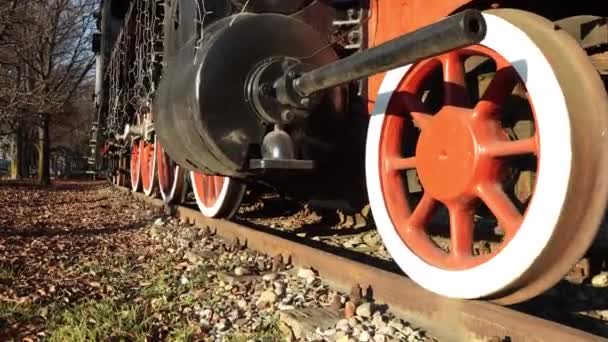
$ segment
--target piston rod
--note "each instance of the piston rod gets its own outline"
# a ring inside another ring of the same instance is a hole
[[[305,73],[293,80],[293,87],[300,95],[305,97],[319,91],[368,77],[372,75],[416,62],[457,49],[479,43],[486,37],[486,21],[479,10],[469,9],[417,30],[394,39],[370,49],[352,55],[348,57]]]

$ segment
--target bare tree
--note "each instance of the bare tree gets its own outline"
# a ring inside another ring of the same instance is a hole
[[[70,103],[75,97],[82,82],[89,77],[95,61],[94,56],[90,49],[90,44],[96,21],[94,14],[99,0],[14,0],[0,6],[0,121],[17,133],[24,127],[35,126],[38,131],[39,147],[38,175],[42,185],[48,185],[50,181],[49,162],[50,140],[50,130],[54,125],[69,122]]]

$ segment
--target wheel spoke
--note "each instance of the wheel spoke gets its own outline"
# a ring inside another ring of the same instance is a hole
[[[523,221],[523,217],[512,201],[503,190],[500,184],[483,184],[477,188],[479,197],[495,216],[499,224],[505,231],[508,236],[513,236],[517,231]]]
[[[437,201],[428,194],[424,193],[422,198],[408,219],[408,226],[414,228],[421,229],[431,218],[437,206]]]
[[[414,121],[415,126],[422,130],[432,117],[429,111],[423,102],[418,98],[414,95],[409,93],[402,93],[398,95],[401,102],[401,106],[409,111]]]
[[[469,102],[467,89],[466,89],[464,65],[459,54],[453,52],[441,56],[440,58],[442,63],[444,79],[444,95],[445,105],[464,107],[468,105]]]
[[[205,175],[204,177],[205,181],[205,190],[204,188],[205,193],[206,203],[211,206],[215,195],[215,184],[214,180],[212,176]]]
[[[387,158],[386,163],[387,169],[392,170],[404,170],[415,169],[416,167],[416,161],[415,157],[404,158],[396,157],[394,158]]]
[[[213,176],[214,186],[215,191],[214,194],[214,200],[215,200],[220,197],[219,196],[221,192],[223,183],[223,181],[222,177],[218,176]]]
[[[415,124],[420,130],[424,130],[425,127],[427,127],[432,117],[431,115],[419,112],[411,112],[411,115],[413,119]]]
[[[534,137],[524,139],[512,141],[497,141],[486,145],[482,147],[483,151],[488,155],[496,158],[501,157],[532,154],[537,154],[538,150],[537,139]]]
[[[472,208],[458,204],[448,205],[450,225],[450,238],[452,255],[457,258],[464,258],[472,256],[474,237],[474,214]]]
[[[512,93],[518,82],[518,78],[515,70],[510,66],[506,66],[499,69],[496,73],[478,104],[476,106],[474,110],[475,116],[482,118],[488,118],[496,116],[507,99]]]

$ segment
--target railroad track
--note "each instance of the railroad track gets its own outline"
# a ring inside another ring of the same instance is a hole
[[[348,291],[354,284],[358,284],[363,288],[371,288],[376,301],[389,303],[393,311],[404,316],[413,323],[431,332],[441,340],[450,341],[608,341],[599,336],[505,307],[482,301],[465,301],[448,299],[424,290],[402,274],[391,272],[338,254],[339,248],[320,248],[322,243],[290,234],[264,230],[225,220],[209,219],[196,210],[183,206],[170,206],[171,213],[189,223],[204,227],[208,227],[220,237],[230,241],[236,241],[241,245],[271,255],[281,255],[293,265],[312,268],[317,271],[322,278],[339,291]],[[134,198],[157,207],[165,207],[164,202],[123,187],[116,187],[122,191],[131,193]]]

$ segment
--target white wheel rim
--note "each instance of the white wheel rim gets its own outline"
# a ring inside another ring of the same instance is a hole
[[[380,88],[369,124],[366,151],[366,178],[371,207],[378,230],[389,252],[400,267],[416,282],[430,291],[449,297],[470,299],[488,296],[506,289],[520,278],[534,263],[552,238],[565,201],[571,172],[572,156],[570,119],[564,96],[556,76],[543,53],[523,31],[500,17],[483,13],[487,23],[487,35],[481,44],[492,49],[509,61],[525,83],[536,113],[540,144],[540,156],[536,188],[519,231],[500,253],[488,261],[476,267],[459,271],[445,270],[426,263],[404,244],[395,229],[385,204],[380,181],[379,164],[379,147],[385,113],[393,93],[412,65],[389,71]]]
[[[192,171],[191,170],[190,174],[193,190],[197,204],[200,210],[205,216],[210,217],[216,217],[220,212],[223,208],[227,197],[229,188],[233,181],[231,178],[225,176],[222,186],[221,190],[216,200],[212,206],[207,206],[204,202],[198,195],[199,190],[197,187],[195,179],[196,172]]]
[[[180,172],[180,168],[178,164],[174,169],[174,175],[170,190],[169,192],[165,191],[164,190],[166,184],[163,184],[163,183],[160,176],[159,179],[159,183],[161,191],[161,195],[162,199],[166,202],[172,201],[174,200],[177,188],[178,181],[177,177],[179,177]]]

